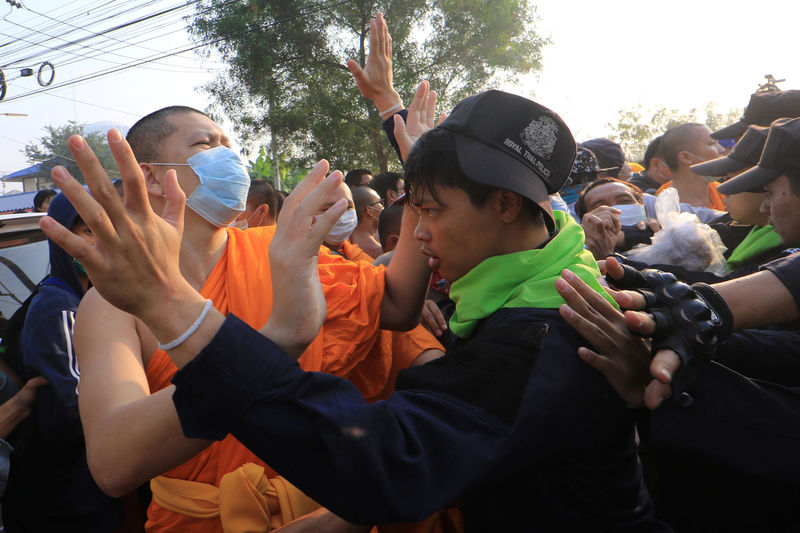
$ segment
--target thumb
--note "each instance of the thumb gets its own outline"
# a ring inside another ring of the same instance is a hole
[[[167,172],[165,179],[164,190],[166,198],[166,203],[161,217],[174,226],[178,227],[182,227],[186,197],[183,191],[178,184],[177,175],[173,168]]]
[[[365,75],[363,70],[359,64],[355,61],[351,59],[348,59],[347,66],[350,71],[358,82],[362,81]]]

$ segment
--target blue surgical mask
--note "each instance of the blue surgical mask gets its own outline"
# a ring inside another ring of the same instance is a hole
[[[641,204],[621,204],[612,206],[612,207],[621,211],[619,216],[620,224],[623,226],[633,226],[640,222],[645,221],[646,219],[645,207]]]
[[[250,185],[250,178],[246,168],[236,153],[226,146],[218,146],[208,150],[204,150],[188,158],[187,162],[200,179],[200,183],[187,199],[186,205],[210,223],[222,227],[229,226],[246,207],[246,201]]]
[[[219,146],[201,151],[187,159],[187,163],[150,163],[151,165],[172,166],[190,166],[201,182],[188,197],[185,205],[216,227],[225,227],[230,225],[246,207],[246,201],[250,185],[250,178],[246,168],[236,153],[226,146]]]
[[[348,239],[354,230],[357,224],[357,217],[354,209],[347,209],[333,226],[326,238],[325,242],[337,244],[343,242]]]

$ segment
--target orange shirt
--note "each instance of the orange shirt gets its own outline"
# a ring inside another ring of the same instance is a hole
[[[703,206],[720,211],[727,211],[727,208],[724,202],[724,195],[718,192],[717,189],[719,182],[709,182],[708,186],[710,202],[709,206]],[[657,195],[667,188],[672,186],[672,179],[659,187],[655,194]]]
[[[319,274],[328,307],[328,314],[319,334],[299,359],[300,367],[310,371],[320,371],[351,378],[365,395],[376,396],[388,388],[388,381],[392,372],[391,349],[374,351],[376,343],[387,342],[379,329],[380,306],[384,290],[384,268],[361,262],[354,262],[322,251],[319,256]],[[272,290],[268,257],[268,248],[275,230],[274,226],[253,228],[246,231],[229,228],[227,248],[207,279],[200,293],[214,302],[215,307],[224,314],[233,313],[254,328],[259,328],[265,324],[272,311]],[[193,481],[218,486],[222,477],[247,463],[263,467],[268,478],[277,474],[230,435],[223,440],[214,443],[189,461],[163,474],[167,477]],[[196,518],[162,508],[154,501],[148,510],[147,531],[223,532],[220,517]],[[157,351],[148,363],[146,373],[151,392],[167,387],[177,369],[164,351]],[[369,354],[384,356],[383,362],[368,359]]]

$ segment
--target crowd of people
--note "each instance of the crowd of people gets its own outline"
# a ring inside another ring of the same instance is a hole
[[[476,531],[797,531],[800,527],[797,446],[800,442],[800,269],[800,90],[754,93],[741,120],[716,132],[699,123],[678,124],[651,141],[641,164],[627,160],[620,145],[604,137],[577,143],[560,115],[535,101],[493,89],[466,98],[437,118],[435,93],[423,79],[408,108],[392,85],[391,36],[380,13],[371,22],[367,64],[347,63],[361,94],[373,102],[404,172],[332,171],[323,158],[288,196],[262,180],[252,180],[226,134],[207,114],[181,105],[164,108],[139,119],[124,138],[114,129],[107,136],[122,179],[111,182],[83,138],[73,135],[68,145],[88,184],[83,187],[60,166],[51,173],[57,188],[41,224],[50,241],[50,272],[7,325],[3,340],[0,418],[0,491],[5,531],[287,531],[454,533]]]

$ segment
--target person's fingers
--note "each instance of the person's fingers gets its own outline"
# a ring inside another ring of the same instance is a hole
[[[402,160],[405,163],[413,145],[413,141],[408,133],[405,121],[400,114],[396,114],[393,116],[394,124],[394,129],[393,131],[400,150]]]
[[[664,401],[672,396],[671,388],[669,386],[654,380],[647,385],[644,394],[644,401],[645,405],[648,409],[653,410],[660,406]]]
[[[426,300],[422,310],[422,321],[427,328],[436,336],[441,336],[442,332],[429,304],[429,300]]]
[[[409,113],[420,113],[424,108],[427,97],[428,96],[429,84],[427,80],[422,80],[418,85],[413,99],[409,107]]]
[[[425,112],[425,122],[429,129],[433,129],[434,125],[435,110],[437,99],[437,94],[435,91],[431,90],[428,95]]]
[[[563,319],[582,337],[594,346],[604,350],[614,347],[614,343],[603,328],[594,322],[599,316],[583,308],[580,313],[569,305],[563,304],[559,308],[559,312]],[[559,280],[555,280],[558,286]]]
[[[588,348],[584,347],[578,347],[578,355],[581,359],[603,375],[608,381],[613,381],[618,377],[619,367],[612,361],[608,358],[595,352]]]
[[[679,368],[681,364],[679,356],[673,350],[659,350],[651,362],[650,369],[651,375],[658,381],[665,384],[670,384],[672,377]]]
[[[655,330],[655,323],[650,315],[642,312],[629,310],[624,313],[626,325],[633,331],[641,335],[651,335]]]
[[[379,12],[375,18],[376,22],[377,32],[380,36],[380,50],[384,58],[391,58],[391,38],[383,14]]]
[[[441,113],[440,113],[439,117],[436,123],[437,126],[443,122],[448,117],[448,113],[444,112],[443,112]]]
[[[646,225],[644,221],[640,221],[636,223],[635,227],[640,230],[644,230],[646,229]]]
[[[354,77],[359,88],[365,83],[365,74],[362,68],[357,62],[352,59],[348,59],[347,66],[350,71]]]
[[[619,311],[612,305],[599,293],[587,284],[575,274],[569,270],[565,269],[561,274],[571,290],[565,290],[564,293],[577,303],[581,303],[595,311],[608,320],[619,319],[621,315]],[[568,304],[573,305],[569,300]]]
[[[25,383],[24,387],[30,388],[34,389],[44,385],[48,384],[48,380],[43,376],[39,376],[32,378]]]
[[[112,128],[107,134],[108,145],[117,164],[123,184],[124,196],[124,205],[127,210],[140,214],[152,212],[149,202],[144,179],[141,169],[129,145],[116,128]],[[116,207],[123,205],[112,183],[110,188],[110,192],[119,200],[112,205]],[[117,222],[112,216],[112,222]],[[104,202],[99,202],[105,206]]]
[[[101,242],[108,242],[116,237],[116,231],[103,208],[80,183],[75,180],[63,166],[55,166],[51,172],[51,178],[69,200],[84,222]]]
[[[40,219],[39,223],[40,227],[47,237],[64,249],[68,254],[80,262],[90,270],[97,261],[97,252],[84,240],[80,237],[76,235],[49,216],[45,216]]]
[[[618,280],[623,277],[624,271],[621,265],[616,258],[610,256],[607,258],[606,267],[609,275],[614,279]]]
[[[597,263],[598,268],[602,276],[606,276],[606,260],[601,259],[596,261]],[[603,284],[607,289],[607,285],[604,278],[600,278],[603,280]]]
[[[318,162],[304,178],[297,185],[285,200],[283,208],[290,214],[309,192],[316,188],[320,182],[324,179],[329,167],[327,160],[323,159]]]
[[[646,223],[647,223],[648,226],[654,233],[660,230],[661,227],[657,219],[647,219]]]
[[[336,203],[320,215],[316,215],[316,221],[311,227],[309,231],[309,236],[314,243],[319,247],[338,220],[348,208],[347,200],[341,197]],[[317,191],[313,191],[306,199],[310,210],[319,209],[319,205],[327,196],[327,194],[317,196]],[[333,175],[335,180],[341,183],[342,177],[340,172],[337,177]],[[320,190],[320,193],[324,191]]]
[[[383,47],[381,41],[381,33],[378,28],[378,24],[376,18],[371,18],[369,24],[369,47],[367,63],[369,64],[371,59],[376,59],[372,54],[377,55],[383,53]]]
[[[178,184],[176,171],[170,168],[165,177],[164,190],[166,201],[161,217],[182,232],[186,199],[185,194]]]
[[[82,173],[87,185],[91,191],[94,201],[101,206],[107,217],[115,227],[120,227],[128,218],[120,197],[104,169],[84,138],[78,135],[73,135],[68,140],[68,145],[72,154]],[[117,142],[111,151],[118,147]],[[83,220],[90,226],[86,220],[82,215]]]

